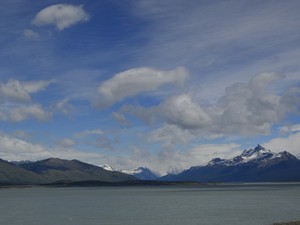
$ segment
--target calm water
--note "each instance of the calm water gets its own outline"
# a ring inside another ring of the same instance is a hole
[[[274,222],[292,220],[300,220],[300,184],[282,185],[273,185],[255,185],[195,188],[187,187],[149,187],[87,188],[35,188],[13,189],[0,189],[0,225],[6,225],[218,225],[222,224],[231,225],[267,225]]]

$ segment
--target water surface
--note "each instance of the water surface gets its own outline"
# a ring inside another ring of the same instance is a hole
[[[270,184],[264,185],[256,184],[254,185],[229,185],[210,187],[119,187],[79,188],[44,188],[0,189],[0,225],[7,225],[218,225],[222,224],[231,225],[268,225],[274,222],[293,220],[300,220],[300,184]]]

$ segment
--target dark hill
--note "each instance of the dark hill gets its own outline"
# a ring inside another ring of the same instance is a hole
[[[4,160],[0,159],[0,184],[38,184],[43,182],[44,180],[41,176],[31,171],[26,170],[17,166],[12,163],[8,162]]]
[[[19,168],[20,167],[28,171],[34,172],[42,177],[46,181],[44,182],[50,183],[60,181],[89,181],[91,180],[107,182],[117,182],[131,180],[136,180],[133,176],[121,173],[120,172],[108,171],[105,170],[100,167],[86,163],[76,160],[66,160],[55,158],[50,158],[45,160],[34,162],[28,162],[23,164],[19,164]]]

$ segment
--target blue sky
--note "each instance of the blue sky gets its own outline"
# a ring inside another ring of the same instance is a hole
[[[300,119],[299,115],[300,71],[299,61],[300,55],[300,1],[208,1],[158,0],[44,1],[12,0],[8,2],[1,2],[0,31],[0,157],[9,160],[35,160],[53,157],[82,160],[98,165],[105,164],[124,169],[146,166],[160,173],[179,171],[194,165],[200,165],[215,157],[228,158],[238,154],[244,149],[253,147],[259,143],[276,152],[287,150],[300,157]]]

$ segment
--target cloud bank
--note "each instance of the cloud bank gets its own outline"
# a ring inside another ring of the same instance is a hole
[[[158,121],[165,121],[165,129],[160,129],[151,134],[154,139],[160,140],[164,137],[169,143],[171,139],[164,136],[157,137],[156,133],[160,133],[167,128],[172,130],[171,134],[177,134],[181,128],[181,133],[186,135],[183,136],[191,138],[193,136],[187,135],[185,131],[208,137],[224,135],[242,135],[247,136],[264,134],[268,134],[271,130],[272,126],[280,122],[289,114],[296,113],[300,105],[300,101],[298,97],[299,91],[299,87],[294,87],[284,93],[279,94],[269,90],[274,81],[284,80],[284,76],[273,73],[263,73],[253,77],[248,83],[236,83],[228,87],[225,92],[225,95],[212,105],[203,104],[196,99],[192,94],[186,93],[169,97],[163,101],[157,106],[147,108],[139,106],[127,105],[123,106],[120,111],[125,114],[131,114],[149,123],[149,120],[152,124]]]

